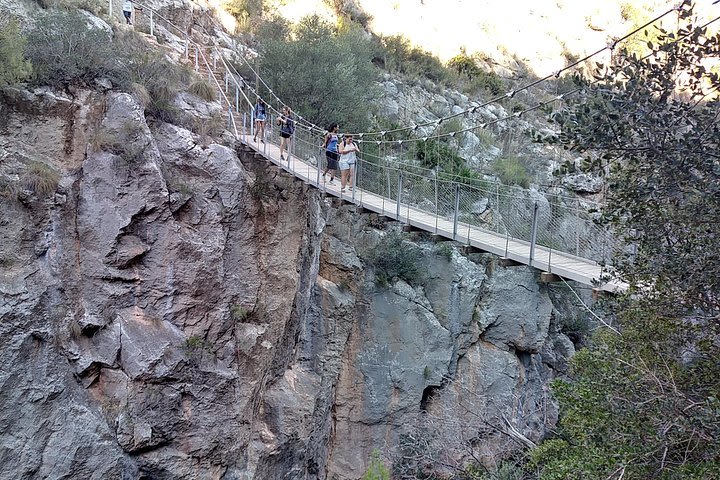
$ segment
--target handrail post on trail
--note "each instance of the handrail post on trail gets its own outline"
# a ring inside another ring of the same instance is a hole
[[[504,257],[507,258],[508,258],[509,239],[509,232],[506,231],[506,238],[505,253]]]
[[[185,39],[185,48],[184,55],[186,60],[188,59],[189,55],[189,39]]]
[[[453,231],[453,240],[456,239],[458,223],[459,218],[460,200],[460,189],[458,184],[454,182],[455,190],[455,203],[454,208]]]
[[[396,220],[400,221],[401,203],[402,190],[403,180],[403,171],[398,169],[397,197],[396,208]]]
[[[529,264],[531,267],[534,257],[534,253],[536,241],[537,232],[538,212],[539,207],[536,201],[533,208],[533,214],[531,236],[530,245],[529,260]]]
[[[236,112],[239,113],[239,89],[237,84],[235,84],[235,104]]]
[[[112,0],[108,0],[109,4],[109,10],[108,8],[109,13],[109,17],[112,18],[113,14],[113,5]]]
[[[195,46],[195,63],[194,68],[196,72],[199,70],[199,55],[198,48],[199,47]]]

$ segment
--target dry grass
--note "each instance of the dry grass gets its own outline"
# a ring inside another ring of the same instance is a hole
[[[197,96],[202,99],[208,102],[216,101],[215,91],[212,85],[206,80],[202,78],[198,78],[190,84],[188,91],[192,94]]]

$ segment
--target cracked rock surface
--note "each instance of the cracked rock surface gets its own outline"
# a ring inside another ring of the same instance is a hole
[[[404,237],[422,251],[423,282],[413,287],[400,278],[380,287],[366,258],[384,236],[400,228],[349,206],[335,206],[309,187],[231,145],[203,141],[184,127],[149,121],[135,98],[123,93],[79,93],[73,98],[46,91],[8,91],[0,97],[0,308],[0,478],[339,479],[362,477],[374,447],[390,462],[407,434],[433,421],[433,436],[447,445],[459,436],[482,440],[481,457],[489,463],[497,456],[517,448],[502,431],[515,430],[529,441],[538,441],[555,422],[558,414],[548,394],[548,381],[565,371],[575,347],[558,326],[559,309],[572,310],[566,295],[538,283],[535,272],[524,267],[500,268],[490,255],[461,256],[453,246],[440,255],[437,246],[421,237]],[[122,136],[121,151],[97,139]],[[49,189],[32,180],[40,172],[51,180]],[[184,102],[188,109],[211,110],[194,99]]]

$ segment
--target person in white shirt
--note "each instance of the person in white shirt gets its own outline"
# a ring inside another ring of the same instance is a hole
[[[352,135],[345,135],[342,142],[338,145],[339,161],[339,167],[341,171],[341,193],[345,192],[347,186],[349,185],[349,189],[353,189],[352,178],[354,174],[355,165],[357,160],[357,152],[360,152],[359,148],[353,141]]]
[[[133,8],[131,0],[124,0],[123,5],[123,13],[125,18],[128,25],[132,25],[131,17],[132,15]]]

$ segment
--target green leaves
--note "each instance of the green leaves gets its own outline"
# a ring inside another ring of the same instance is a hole
[[[13,20],[0,21],[0,87],[7,85],[13,85],[21,82],[28,78],[32,72],[32,64],[25,58],[23,53],[27,43],[27,39],[21,34],[18,23]]]
[[[372,64],[373,50],[371,42],[358,28],[346,28],[340,31],[318,17],[314,16],[303,19],[291,33],[286,23],[270,22],[261,27],[259,35],[262,41],[261,72],[276,94],[303,116],[320,125],[338,122],[343,131],[362,131],[369,127],[370,115],[375,107],[373,101],[377,96],[375,81],[379,70]]]

